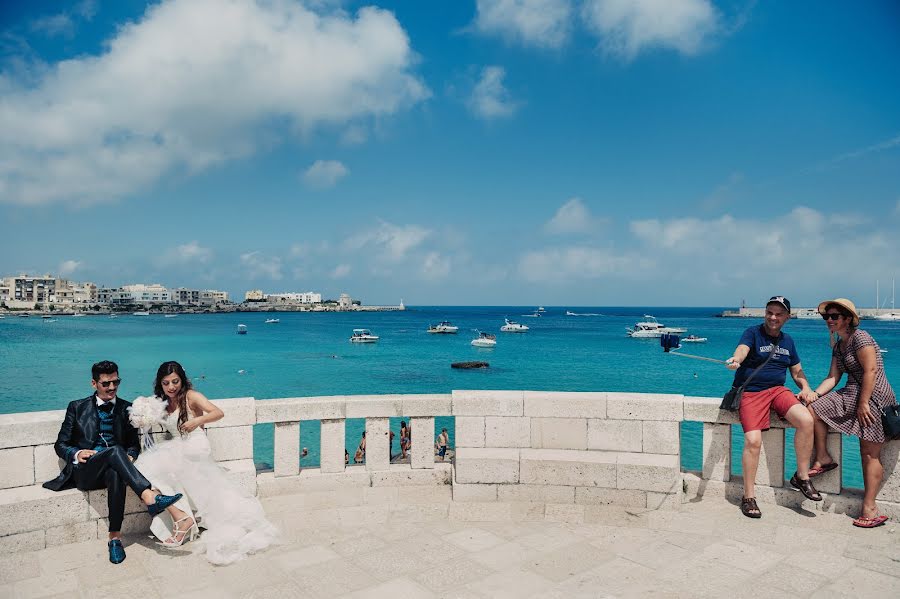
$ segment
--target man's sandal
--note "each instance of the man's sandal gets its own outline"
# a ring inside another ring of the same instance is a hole
[[[756,502],[755,498],[742,498],[741,505],[741,513],[747,517],[756,519],[761,518],[761,512]]]
[[[800,480],[796,472],[795,473],[790,480],[790,485],[797,489],[809,500],[819,502],[823,499],[820,493],[815,488],[809,479],[804,480]]]

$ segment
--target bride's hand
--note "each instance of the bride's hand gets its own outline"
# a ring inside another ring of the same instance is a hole
[[[181,425],[181,430],[185,433],[189,433],[199,427],[201,423],[199,422],[197,418],[193,418],[188,420]]]

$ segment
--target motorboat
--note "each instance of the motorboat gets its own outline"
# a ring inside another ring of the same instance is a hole
[[[479,336],[471,341],[471,345],[475,347],[484,348],[492,348],[496,346],[496,336],[492,334],[484,332],[479,332]]]
[[[456,334],[458,331],[458,327],[453,325],[450,321],[442,321],[437,325],[430,325],[426,332],[436,334]]]
[[[349,339],[350,342],[357,343],[373,343],[378,341],[379,337],[371,333],[368,329],[353,329],[352,335]]]
[[[801,309],[797,309],[791,318],[804,319],[819,319],[820,315],[817,309],[809,308],[805,308]]]
[[[704,343],[708,341],[708,337],[700,337],[693,334],[680,338],[680,342],[699,343]]]
[[[149,316],[151,312],[147,311],[136,311],[132,313],[134,314],[132,315],[139,316]]]
[[[49,320],[55,318],[51,315],[42,315],[41,318],[44,319]]]
[[[237,334],[242,335],[246,335],[247,333],[247,326],[244,324],[238,324],[237,327]]]
[[[81,317],[87,316],[83,313],[76,313],[72,315],[74,317],[72,318]]]
[[[167,318],[174,318],[178,316],[178,314],[165,314],[164,317]]]
[[[280,319],[278,318],[270,318],[265,320],[265,324],[273,324],[280,323]]]
[[[505,324],[499,329],[503,332],[508,332],[523,333],[528,331],[529,327],[525,325],[512,321],[505,319]]]
[[[544,307],[543,306],[539,306],[536,311],[538,313],[545,313],[546,311]]]
[[[118,315],[114,314],[109,314],[108,318],[109,317],[111,319],[118,318]]]
[[[679,327],[668,327],[658,322],[654,316],[644,314],[644,320],[638,322],[632,327],[626,327],[626,333],[628,337],[637,338],[658,338],[667,333],[674,334],[679,334],[687,332],[687,329]]]

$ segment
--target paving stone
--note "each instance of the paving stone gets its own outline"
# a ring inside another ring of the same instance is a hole
[[[445,536],[445,540],[459,547],[467,552],[475,552],[504,543],[504,539],[480,528],[471,527]]]
[[[526,561],[526,568],[548,579],[558,583],[578,574],[591,569],[601,563],[615,559],[616,555],[611,552],[602,550],[585,542],[570,545],[542,554]]]
[[[0,584],[4,584],[14,582],[19,580],[37,577],[41,574],[40,561],[39,563],[38,554],[31,552],[8,555],[0,555]]]

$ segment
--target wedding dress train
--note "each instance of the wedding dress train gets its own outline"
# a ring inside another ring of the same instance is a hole
[[[183,437],[178,430],[178,409],[163,420],[163,427],[171,438],[158,442],[152,447],[142,452],[135,464],[141,473],[163,494],[183,493],[183,497],[174,505],[206,529],[199,541],[205,548],[207,558],[211,563],[223,565],[237,561],[249,554],[263,550],[277,540],[277,529],[267,520],[259,500],[242,491],[212,459],[209,441],[204,430],[199,427]],[[152,519],[151,532],[163,542],[174,534],[174,523],[169,513],[165,511]],[[181,541],[181,533],[175,539]]]

